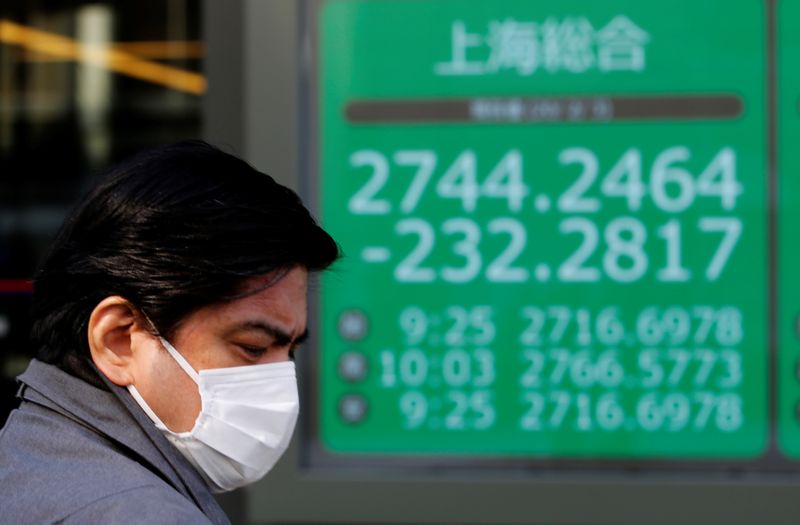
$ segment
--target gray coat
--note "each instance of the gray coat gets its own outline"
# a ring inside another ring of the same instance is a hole
[[[53,366],[34,360],[24,374],[19,377],[21,406],[11,414],[6,426],[0,431],[0,522],[18,525],[55,523],[78,524],[94,523],[113,524],[229,524],[228,520],[196,470],[165,438],[125,390],[105,380],[109,391],[100,389]]]

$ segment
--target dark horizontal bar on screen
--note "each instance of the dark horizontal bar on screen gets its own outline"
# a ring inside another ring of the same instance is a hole
[[[730,120],[740,116],[743,109],[742,99],[735,95],[671,95],[667,96],[605,96],[583,97],[486,97],[446,99],[358,100],[347,103],[344,114],[349,122],[360,124],[423,123],[509,123],[627,121],[656,120]]]

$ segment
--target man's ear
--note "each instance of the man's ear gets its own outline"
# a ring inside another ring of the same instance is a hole
[[[134,353],[132,347],[133,336],[134,332],[141,330],[136,313],[132,305],[122,297],[112,296],[106,298],[97,305],[90,315],[88,326],[88,344],[92,359],[99,370],[114,383],[120,386],[126,386],[134,383]]]

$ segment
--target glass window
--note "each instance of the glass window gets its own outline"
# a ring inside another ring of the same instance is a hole
[[[6,0],[0,4],[0,425],[14,404],[15,376],[23,371],[34,351],[28,345],[30,291],[36,265],[49,245],[67,210],[85,189],[92,174],[140,149],[200,134],[201,102],[205,88],[199,0],[188,0],[99,2]]]

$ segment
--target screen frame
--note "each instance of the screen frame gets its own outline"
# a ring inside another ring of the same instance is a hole
[[[574,474],[623,476],[662,473],[668,475],[680,473],[695,477],[739,476],[744,473],[780,475],[800,472],[800,461],[793,462],[782,456],[777,443],[777,386],[776,251],[776,160],[775,25],[776,7],[773,0],[765,0],[766,31],[767,121],[767,199],[764,210],[767,215],[768,238],[767,243],[768,304],[767,329],[769,401],[767,450],[755,459],[697,459],[655,458],[633,459],[562,458],[507,456],[406,454],[334,453],[327,451],[321,441],[319,425],[320,374],[319,363],[320,339],[312,336],[307,347],[308,358],[301,363],[310,380],[303,385],[304,396],[311,411],[300,420],[303,443],[302,461],[305,468],[338,468],[357,465],[361,468],[418,471],[446,469],[502,469],[535,476],[546,475]],[[328,0],[302,0],[299,5],[299,38],[301,43],[300,98],[300,194],[317,218],[321,209],[318,179],[320,142],[318,60],[319,13]],[[320,323],[318,295],[310,297],[310,318]],[[320,331],[318,324],[312,332],[317,335]],[[389,0],[371,0],[376,3]]]

